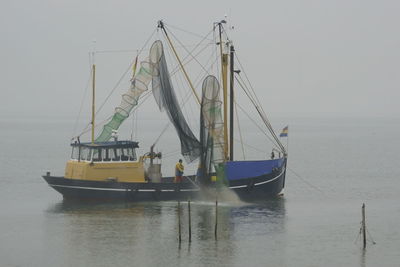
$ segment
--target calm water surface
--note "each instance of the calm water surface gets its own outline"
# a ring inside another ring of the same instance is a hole
[[[184,202],[182,218],[183,225],[181,246],[177,238],[177,204],[173,202],[155,203],[75,203],[63,202],[61,195],[49,188],[40,175],[48,170],[61,175],[69,152],[68,143],[72,124],[69,120],[42,119],[10,119],[2,117],[0,121],[1,125],[0,184],[0,266],[400,266],[400,169],[399,165],[400,135],[400,119],[320,119],[312,118],[284,119],[282,123],[290,123],[289,167],[302,177],[288,171],[285,197],[257,204],[235,203],[221,203],[218,210],[218,241],[214,240],[215,207],[213,202],[192,202],[192,242],[188,244],[187,210]],[[367,206],[367,226],[375,244],[369,243],[365,252],[358,238],[363,201]],[[174,159],[166,159],[163,164],[173,164]]]

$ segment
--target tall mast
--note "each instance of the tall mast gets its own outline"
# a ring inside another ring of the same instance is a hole
[[[225,161],[229,160],[228,155],[228,119],[227,112],[228,108],[227,93],[227,73],[228,55],[223,52],[222,30],[222,23],[227,23],[225,22],[227,21],[223,20],[218,23],[219,29],[219,42],[221,58],[221,64],[223,92],[224,122],[224,153]]]
[[[93,62],[92,67],[92,118],[91,122],[92,126],[91,133],[91,140],[93,144],[95,139],[94,140],[95,122],[95,75],[96,67],[94,59],[95,53],[94,51],[92,55]]]
[[[230,153],[229,160],[233,162],[234,156],[233,157],[234,151],[234,102],[234,50],[235,52],[234,47],[232,44],[230,47],[230,139],[229,137],[230,142],[230,146],[229,153]]]

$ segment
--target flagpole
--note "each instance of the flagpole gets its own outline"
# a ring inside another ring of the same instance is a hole
[[[286,150],[288,156],[289,150],[289,133],[287,136],[287,145]]]
[[[288,129],[288,125],[285,127],[284,127],[280,135],[280,137],[284,137],[288,138],[286,140],[286,149],[283,145],[283,149],[286,151],[283,151],[285,155],[283,156],[287,156],[289,148],[289,140]]]

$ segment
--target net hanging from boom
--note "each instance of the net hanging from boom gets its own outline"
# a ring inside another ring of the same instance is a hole
[[[152,68],[153,77],[152,78],[152,89],[153,95],[161,111],[165,110],[170,120],[174,126],[179,137],[181,145],[181,153],[187,162],[191,162],[200,157],[200,143],[191,130],[187,123],[177,100],[173,87],[164,54],[163,46],[161,41],[157,40],[153,44],[150,50],[150,60]]]
[[[224,142],[223,123],[221,107],[222,107],[222,103],[220,99],[220,86],[217,80],[214,76],[210,75],[204,79],[202,86],[202,95],[200,119],[200,129],[201,155],[199,168],[200,174],[199,176],[201,183],[207,185],[211,181],[210,176],[214,169],[217,173],[217,177],[220,179],[224,177],[223,167],[224,159]]]

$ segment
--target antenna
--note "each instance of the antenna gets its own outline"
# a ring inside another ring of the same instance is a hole
[[[91,125],[92,123],[91,132],[91,142],[94,143],[95,139],[94,140],[95,124],[95,73],[96,67],[95,62],[96,44],[96,40],[93,40],[93,44],[92,61],[93,59],[92,66],[92,112]]]

